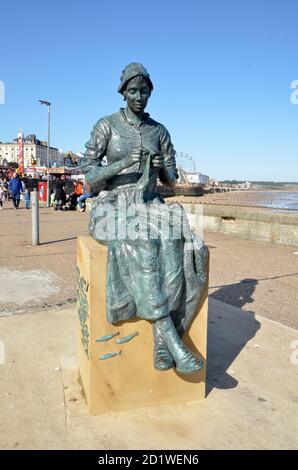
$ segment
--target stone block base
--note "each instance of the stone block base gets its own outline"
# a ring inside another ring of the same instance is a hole
[[[208,291],[207,286],[193,323],[183,339],[188,348],[202,357],[204,361],[204,366],[202,370],[189,376],[182,376],[173,369],[166,371],[156,371],[153,366],[153,343],[152,326],[150,322],[138,319],[132,320],[115,325],[108,323],[106,319],[106,282],[107,248],[98,243],[90,236],[78,237],[78,354],[80,375],[88,407],[91,414],[95,415],[110,411],[118,411],[141,407],[178,404],[205,398],[206,355],[208,302]],[[115,339],[135,333],[139,333],[132,340],[123,344],[116,344]],[[98,338],[118,331],[119,335],[105,342],[95,342]],[[121,351],[121,354],[104,360],[98,358],[103,355]]]

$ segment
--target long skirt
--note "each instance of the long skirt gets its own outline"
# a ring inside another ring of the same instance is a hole
[[[177,204],[165,204],[160,196],[155,192],[137,184],[124,186],[101,192],[93,201],[89,228],[92,236],[99,242],[108,246],[107,289],[107,318],[109,322],[114,323],[136,317],[153,321],[171,315],[177,329],[183,334],[190,324],[199,304],[207,278],[207,267],[208,251],[201,238],[191,233],[183,207]]]

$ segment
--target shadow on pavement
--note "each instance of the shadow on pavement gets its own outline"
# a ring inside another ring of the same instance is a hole
[[[238,381],[227,373],[230,366],[246,345],[255,335],[260,328],[260,323],[256,320],[254,312],[249,312],[239,309],[243,306],[254,301],[252,296],[258,282],[256,279],[245,279],[240,282],[232,285],[224,286],[209,296],[210,300],[209,310],[208,331],[207,360],[207,389],[206,394],[208,395],[214,387],[221,389],[229,389],[237,386]],[[218,302],[223,300],[239,308],[235,309],[226,303]]]
[[[71,238],[67,238],[58,240],[47,241],[49,242],[43,242],[39,244],[41,245],[47,245],[57,243],[73,240],[74,240],[78,237],[69,237]]]
[[[253,302],[252,294],[253,294],[258,283],[258,279],[247,278],[238,283],[221,286],[218,290],[209,295],[209,297],[225,302],[236,307],[241,308],[245,305]]]

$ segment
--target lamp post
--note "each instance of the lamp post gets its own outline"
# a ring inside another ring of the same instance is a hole
[[[47,180],[46,199],[46,206],[47,208],[50,207],[50,193],[49,182],[50,184],[49,176],[50,160],[49,156],[50,144],[50,110],[51,104],[49,101],[43,100],[39,100],[40,104],[43,104],[47,106],[48,108],[48,132],[47,151]]]

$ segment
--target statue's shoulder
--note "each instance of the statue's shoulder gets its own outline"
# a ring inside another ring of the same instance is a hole
[[[92,130],[93,134],[98,134],[102,135],[102,134],[106,135],[110,135],[111,129],[116,126],[119,121],[120,117],[119,116],[119,112],[111,114],[110,114],[99,119],[98,120],[94,125]]]
[[[158,128],[159,132],[164,135],[169,135],[169,132],[165,126],[161,123],[151,118],[151,116],[150,115],[147,119],[146,123],[149,125],[153,126],[157,128]]]
[[[109,130],[117,124],[121,118],[120,113],[121,112],[115,112],[115,113],[105,116],[99,119],[94,126],[94,131],[96,132],[101,131],[105,131]]]
[[[109,125],[111,118],[112,115],[109,115],[102,117],[97,120],[94,126],[94,129],[98,129],[105,126]]]

